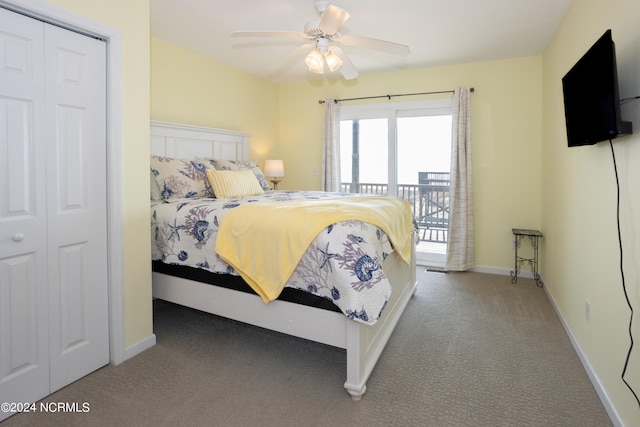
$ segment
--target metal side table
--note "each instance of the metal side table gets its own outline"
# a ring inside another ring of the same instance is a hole
[[[528,262],[531,268],[537,286],[542,288],[543,284],[538,273],[538,238],[542,237],[542,233],[538,230],[522,229],[517,229],[515,228],[511,230],[515,237],[515,262],[514,269],[511,273],[511,280],[513,284],[517,284],[518,275],[524,262]],[[533,257],[526,257],[518,254],[518,249],[521,245],[521,242],[524,236],[529,237],[533,251]]]

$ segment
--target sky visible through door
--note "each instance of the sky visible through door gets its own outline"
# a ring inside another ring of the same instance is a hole
[[[398,117],[397,122],[398,145],[397,150],[397,171],[399,184],[418,184],[418,172],[449,172],[450,168],[451,138],[451,115],[437,115],[436,116]],[[387,118],[359,120],[359,183],[365,183],[384,184],[388,183],[388,127]],[[341,125],[341,182],[346,183],[352,182],[353,136],[353,120],[342,120]]]

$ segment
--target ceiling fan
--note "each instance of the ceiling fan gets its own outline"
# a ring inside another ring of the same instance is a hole
[[[406,57],[410,52],[408,46],[387,41],[352,35],[342,35],[339,31],[345,22],[350,18],[350,14],[345,10],[326,1],[315,1],[315,7],[321,18],[310,22],[304,26],[304,32],[282,31],[236,31],[231,34],[235,36],[260,36],[296,38],[310,41],[311,42],[299,47],[295,52],[312,48],[305,58],[305,62],[310,71],[320,74],[324,74],[325,66],[332,72],[338,70],[347,81],[356,78],[359,73],[349,58],[339,45],[371,49]]]

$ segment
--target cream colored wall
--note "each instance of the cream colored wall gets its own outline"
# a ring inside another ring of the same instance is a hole
[[[605,2],[575,0],[544,56],[543,78],[542,199],[542,226],[545,232],[542,250],[542,272],[547,288],[604,388],[615,409],[626,425],[638,425],[640,410],[633,396],[621,380],[621,373],[630,342],[628,332],[630,312],[622,290],[616,220],[616,186],[611,151],[608,141],[593,146],[567,149],[564,117],[561,78],[586,51],[607,29],[611,28],[616,46],[621,98],[640,95],[640,30],[638,26],[640,3],[636,0],[613,0]],[[624,271],[630,299],[636,313],[640,312],[639,259],[640,235],[640,136],[635,135],[614,140],[621,190],[620,216],[624,251]],[[628,370],[627,381],[640,396],[640,351],[636,345]],[[636,132],[640,132],[640,101],[633,101],[622,105],[623,120],[632,121]],[[635,341],[640,340],[640,325],[636,319],[632,329]],[[585,301],[590,302],[590,320],[585,320]]]
[[[475,221],[476,265],[512,269],[513,253],[511,246],[511,227],[540,228],[540,201],[541,77],[542,57],[528,57],[507,60],[403,71],[359,77],[356,81],[332,80],[284,85],[280,87],[279,119],[280,123],[280,150],[285,163],[286,175],[280,187],[286,189],[321,189],[321,175],[313,175],[314,170],[320,171],[322,166],[322,138],[324,107],[317,101],[330,97],[339,98],[404,93],[449,90],[462,85],[474,86],[475,90],[471,97],[473,172]],[[421,99],[421,97],[391,99],[397,101]]]
[[[130,346],[152,335],[152,316],[151,293],[149,210],[148,197],[148,169],[144,167],[149,163],[149,21],[150,10],[149,0],[130,1],[126,0],[46,0],[49,3],[117,29],[122,32],[122,94],[122,142],[123,224],[124,294],[125,316],[124,321],[126,346]]]
[[[152,119],[251,132],[249,156],[263,166],[267,156],[277,156],[278,132],[278,86],[209,59],[156,38],[151,38],[151,115]]]

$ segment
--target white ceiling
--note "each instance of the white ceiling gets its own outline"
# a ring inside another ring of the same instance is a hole
[[[360,48],[342,47],[362,75],[369,73],[539,55],[543,53],[573,0],[332,0],[334,4],[348,11],[352,15],[340,32],[344,35],[350,34],[385,40],[408,45],[411,51],[408,57],[400,57]],[[277,83],[324,78],[308,71],[304,63],[304,57],[308,51],[291,54],[307,40],[267,37],[231,37],[232,31],[286,31],[303,32],[305,23],[318,18],[313,0],[151,0],[151,33],[155,37],[201,54],[223,63]]]

